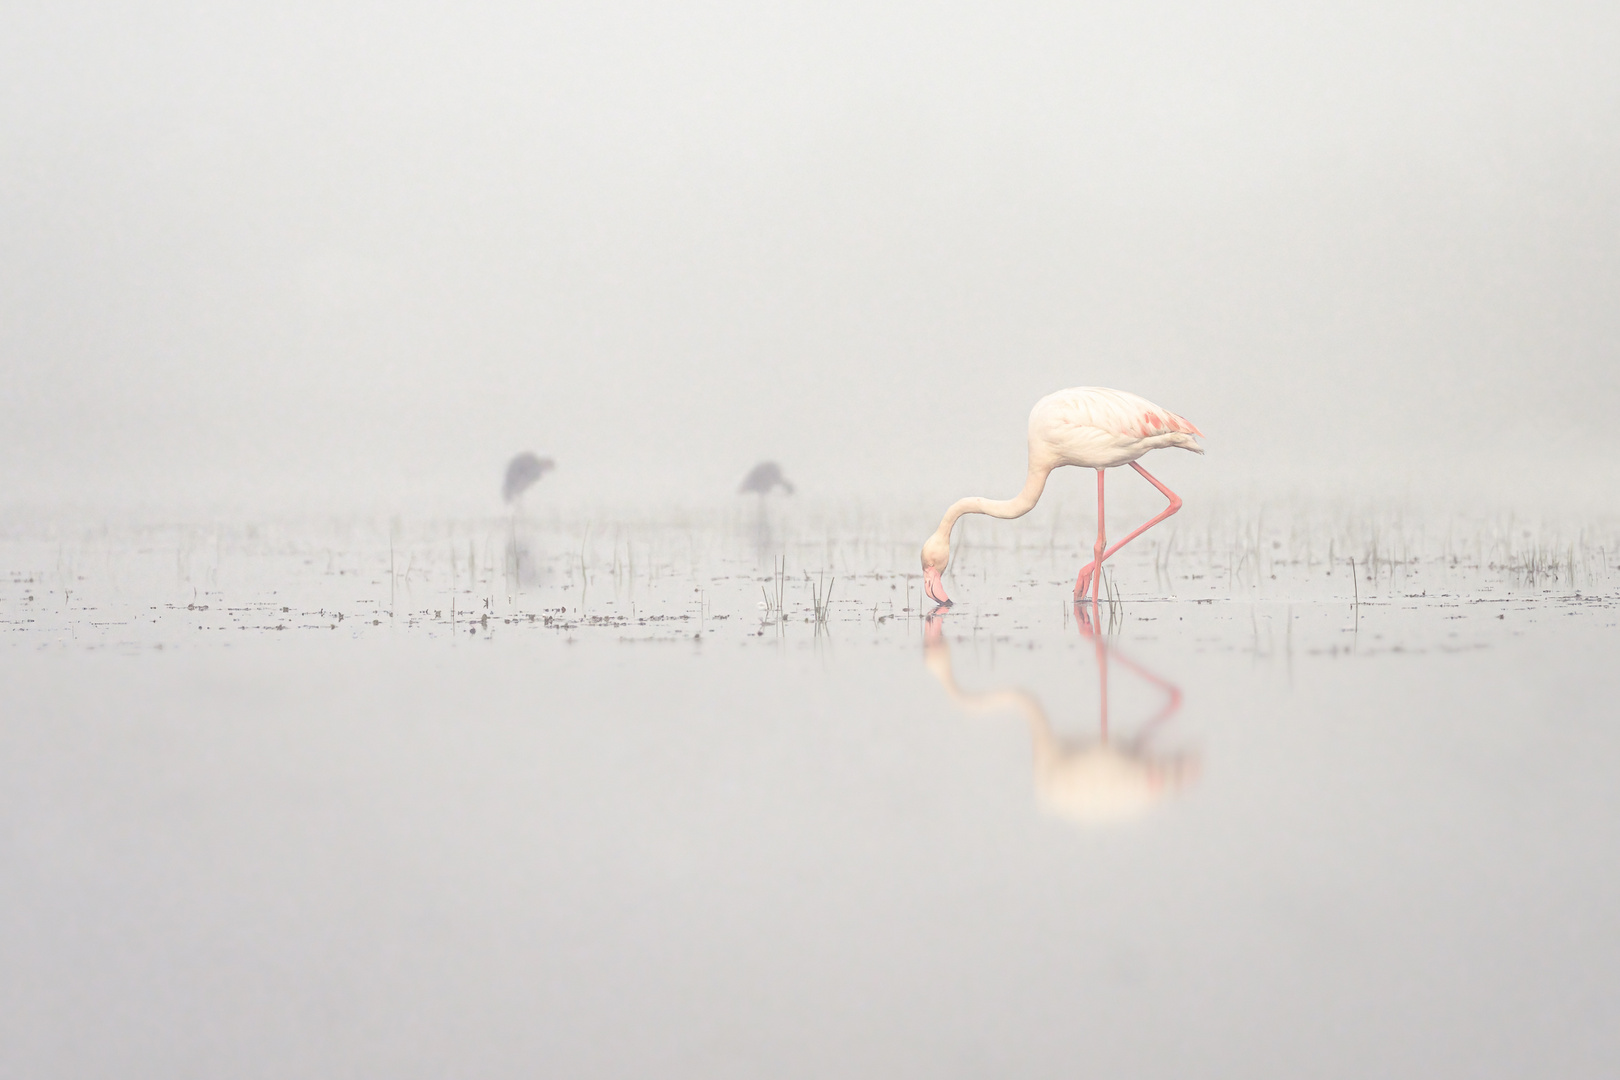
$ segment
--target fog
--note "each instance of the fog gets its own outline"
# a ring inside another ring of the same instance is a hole
[[[9,508],[493,510],[505,460],[524,448],[558,459],[548,498],[613,503],[725,499],[754,462],[773,457],[815,498],[1010,496],[1023,476],[1023,422],[1034,399],[1065,385],[1119,386],[1187,415],[1208,433],[1209,457],[1162,463],[1198,493],[1396,493],[1420,501],[1613,509],[1620,328],[1620,14],[1612,5],[1260,4],[782,6],[587,4],[531,6],[281,4],[246,12],[173,5],[55,4],[12,10],[0,47],[0,474]]]
[[[14,4],[0,34],[0,924],[0,1074],[23,1076],[1074,1076],[1608,1076],[1620,1051],[1618,837],[1620,484],[1620,9],[1612,4],[652,5],[315,5]],[[948,561],[921,545],[954,499],[1020,492],[1031,405],[1075,385],[1123,388],[1194,421],[1208,454],[1153,453],[1161,488],[1116,468],[1104,511],[1092,476],[1063,469],[1034,513],[956,521]]]

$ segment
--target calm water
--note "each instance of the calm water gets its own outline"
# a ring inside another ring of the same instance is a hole
[[[1608,1076],[1620,1061],[1620,670],[1620,583],[1612,529],[1330,515],[1193,521],[1121,555],[1095,624],[1065,602],[1079,563],[1079,513],[959,533],[951,613],[930,620],[918,604],[915,552],[931,521],[873,509],[859,514],[691,514],[660,519],[11,527],[0,536],[3,845],[0,849],[0,1074],[27,1076]]]

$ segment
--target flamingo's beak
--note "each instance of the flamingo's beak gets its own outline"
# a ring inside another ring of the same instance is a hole
[[[936,567],[926,567],[923,573],[925,585],[924,590],[929,599],[939,605],[948,607],[953,604],[946,593],[941,579],[942,573],[941,569]]]

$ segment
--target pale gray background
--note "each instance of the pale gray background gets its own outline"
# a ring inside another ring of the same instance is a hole
[[[759,456],[777,456],[809,496],[1011,494],[1021,478],[1023,420],[1037,396],[1064,385],[1119,385],[1187,414],[1210,433],[1211,458],[1163,463],[1200,492],[1290,491],[1321,476],[1330,492],[1364,492],[1387,480],[1415,497],[1613,508],[1620,279],[1620,9],[1611,3],[1387,4],[610,4],[276,4],[221,11],[176,4],[12,5],[0,37],[0,498],[5,507],[493,508],[505,457],[525,447],[558,457],[547,498],[604,501],[720,499]]]

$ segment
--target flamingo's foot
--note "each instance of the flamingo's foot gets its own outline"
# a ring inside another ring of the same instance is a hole
[[[1093,562],[1088,564],[1081,570],[1077,579],[1073,596],[1075,601],[1080,601],[1086,597],[1093,578],[1095,576],[1096,564]]]

